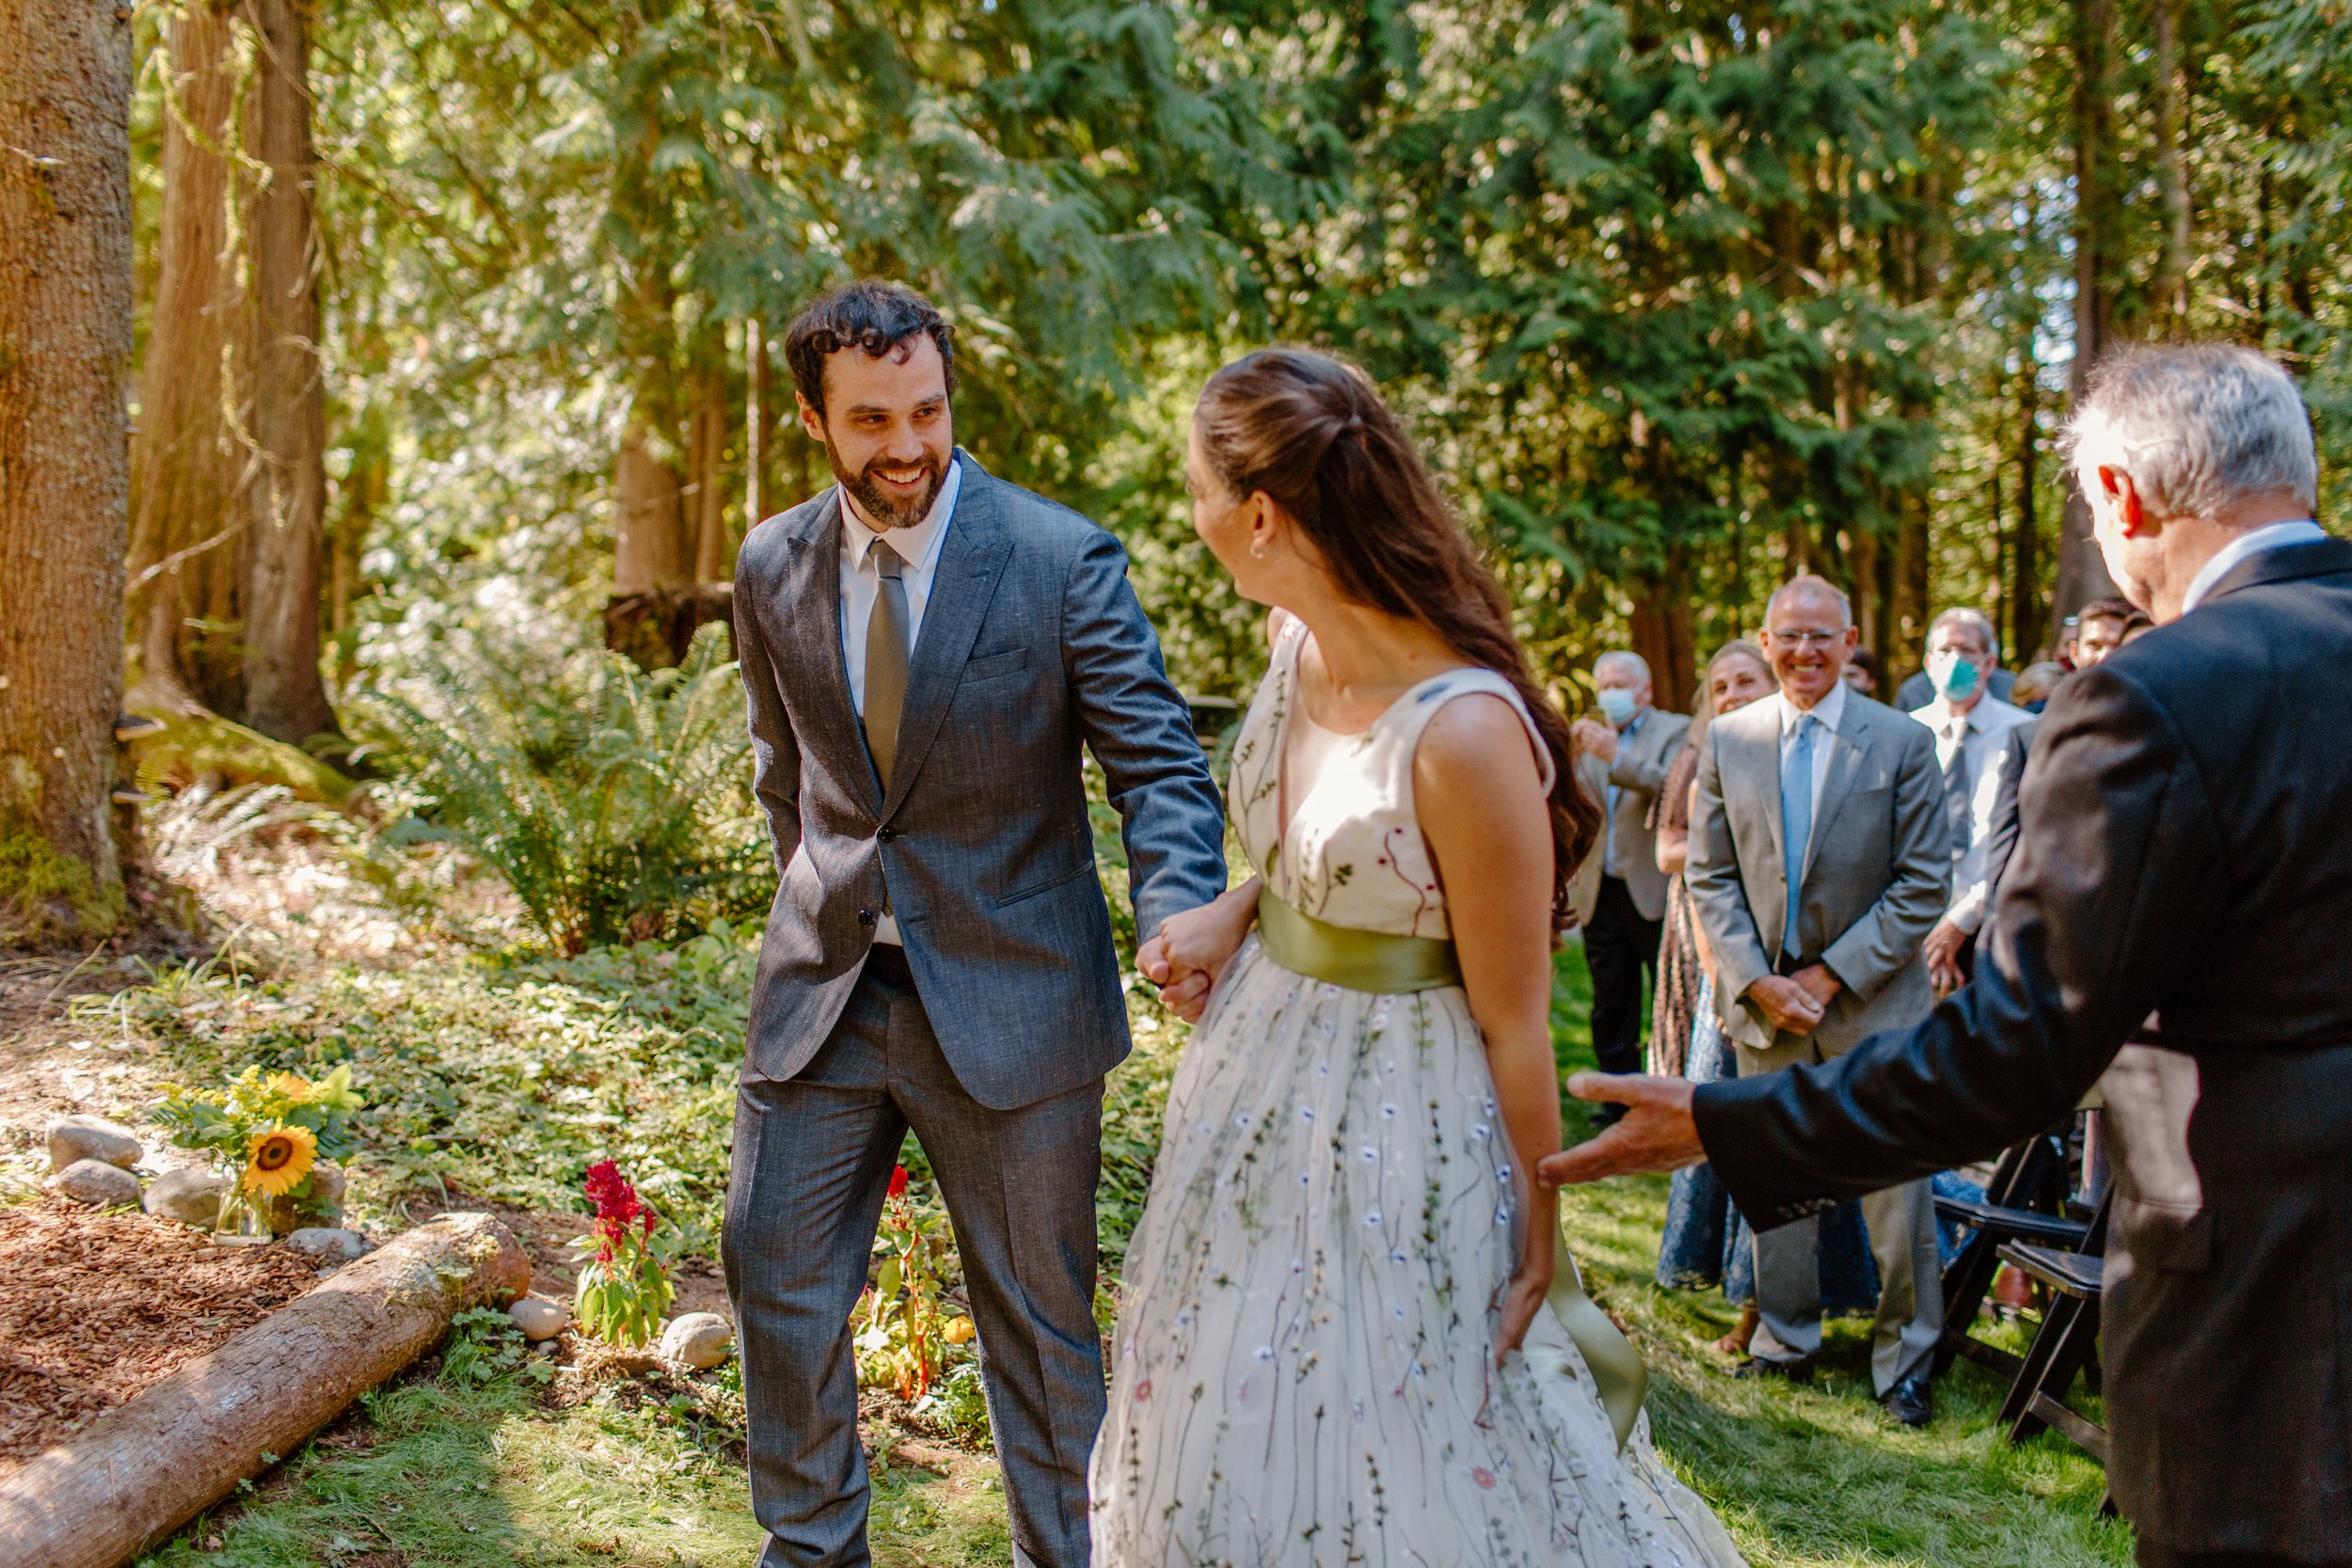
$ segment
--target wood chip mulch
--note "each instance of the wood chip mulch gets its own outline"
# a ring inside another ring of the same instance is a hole
[[[282,1244],[222,1249],[191,1228],[141,1212],[92,1211],[54,1197],[0,1209],[0,1475],[311,1289],[320,1278],[320,1260]]]

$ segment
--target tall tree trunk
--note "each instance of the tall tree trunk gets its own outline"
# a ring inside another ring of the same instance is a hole
[[[232,28],[228,9],[199,0],[173,12],[166,32],[168,75],[161,165],[163,193],[155,283],[133,447],[129,611],[147,696],[177,710],[207,707],[233,715],[243,706],[233,639],[216,633],[236,621],[247,515],[242,499],[246,458],[226,412],[237,400],[233,336],[237,298],[229,263],[230,177],[227,151],[236,140],[237,66],[231,56]]]
[[[107,0],[14,0],[0,8],[0,575],[8,606],[0,619],[0,927],[105,929],[119,916],[120,879],[107,805],[115,772],[113,728],[122,684],[121,601],[127,521],[128,467],[124,395],[132,346],[133,293],[128,122],[131,67],[131,11]]]
[[[338,728],[319,668],[324,493],[325,395],[319,354],[318,243],[314,225],[308,24],[299,0],[246,0],[244,9],[258,32],[254,79],[247,89],[247,150],[268,172],[244,194],[250,254],[250,291],[241,326],[241,377],[250,399],[249,430],[256,451],[247,496],[244,722],[289,743]]]
[[[141,388],[139,431],[134,451],[131,612],[148,698],[173,708],[207,707],[290,742],[337,727],[319,668],[324,496],[325,398],[317,350],[320,333],[306,20],[298,0],[196,0],[174,15],[167,33],[172,84],[165,127],[158,278]]]
[[[1645,585],[1635,601],[1629,626],[1632,648],[1651,668],[1655,705],[1669,711],[1688,712],[1696,691],[1694,631],[1687,549],[1672,543],[1667,546],[1665,572],[1658,581]]]
[[[734,551],[730,529],[725,454],[731,422],[728,375],[723,362],[706,365],[697,375],[693,414],[693,476],[688,529],[691,544],[691,579],[699,584],[733,579]]]
[[[2018,506],[2010,551],[2010,613],[2014,657],[2023,663],[2029,639],[2039,635],[2042,626],[2039,590],[2038,474],[2040,387],[2031,334],[2022,339],[2015,451]]]
[[[2152,0],[2153,18],[2156,177],[2165,222],[2153,291],[2155,308],[2164,336],[2177,341],[2187,333],[2189,304],[2187,272],[2190,240],[2190,211],[2183,148],[2184,84],[2179,47],[2181,0]]]
[[[655,455],[647,424],[633,410],[623,434],[615,473],[616,538],[613,594],[619,598],[683,583],[692,562],[684,533],[679,476],[671,465]]]
[[[2076,77],[2074,103],[2076,182],[2074,228],[2075,252],[2074,345],[2070,379],[2070,404],[2079,405],[2091,370],[2113,338],[2113,286],[2120,247],[2117,190],[2111,142],[2114,0],[2074,0],[2073,42]],[[2059,643],[2063,620],[2091,599],[2115,592],[2092,536],[2090,505],[2072,480],[2062,522],[2051,610],[2051,642]]]

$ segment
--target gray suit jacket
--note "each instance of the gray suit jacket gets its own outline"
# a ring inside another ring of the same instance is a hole
[[[1810,1038],[1823,1055],[1836,1055],[1877,1030],[1909,1025],[1929,1011],[1934,1001],[1919,948],[1947,902],[1950,873],[1949,833],[1932,733],[1907,716],[1851,693],[1836,734],[1803,873],[1798,927],[1804,958],[1824,962],[1844,986]],[[1779,1036],[1744,992],[1779,965],[1787,895],[1781,847],[1779,702],[1762,701],[1725,716],[1709,726],[1699,764],[1686,880],[1713,957],[1718,1007],[1733,1038],[1755,1052],[1783,1048],[1796,1060],[1799,1037]]]
[[[921,996],[946,1057],[968,1093],[993,1110],[1029,1104],[1102,1077],[1131,1047],[1107,908],[1095,868],[1081,768],[1081,745],[1093,750],[1122,821],[1139,932],[1225,889],[1222,802],[1112,536],[1080,515],[994,479],[959,450],[963,477],[912,660],[891,788],[882,792],[852,704],[841,650],[837,489],[759,524],[740,549],[733,606],[755,751],[756,792],[768,816],[781,875],[755,978],[746,1077],[791,1079],[821,1047],[853,989],[887,895]]]
[[[1651,708],[1629,738],[1621,736],[1618,753],[1613,764],[1586,752],[1579,760],[1588,793],[1606,806],[1608,785],[1615,784],[1620,794],[1610,837],[1614,840],[1617,875],[1626,882],[1635,907],[1645,919],[1657,920],[1663,915],[1667,880],[1657,865],[1655,832],[1649,825],[1653,805],[1667,771],[1686,741],[1692,721],[1687,716]],[[1597,842],[1591,855],[1596,864],[1604,861],[1604,846]]]

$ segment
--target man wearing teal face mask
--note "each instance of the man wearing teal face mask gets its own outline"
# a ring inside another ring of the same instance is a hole
[[[1991,890],[1986,849],[1992,835],[1999,784],[1999,765],[2010,731],[2032,716],[1989,693],[1990,677],[1997,667],[1999,643],[1988,620],[1973,609],[1952,608],[1938,615],[1930,629],[1926,673],[1936,695],[1911,715],[1934,732],[1952,837],[1953,873],[1950,902],[1923,945],[1922,954],[1938,995],[1948,994],[1965,981],[1974,936],[1988,912]]]
[[[1651,672],[1641,656],[1623,650],[1601,655],[1592,671],[1600,721],[1581,720],[1574,726],[1583,784],[1605,807],[1602,839],[1594,852],[1602,862],[1593,907],[1578,910],[1594,985],[1592,1029],[1597,1059],[1609,1070],[1637,1071],[1640,1058],[1643,972],[1656,973],[1667,884],[1656,863],[1653,806],[1669,768],[1687,738],[1690,721],[1685,716],[1654,709]]]

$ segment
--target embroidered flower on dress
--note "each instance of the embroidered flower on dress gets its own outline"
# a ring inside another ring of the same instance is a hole
[[[1368,1212],[1365,1217],[1364,1224],[1368,1227],[1377,1227],[1383,1223],[1383,1215],[1379,1210],[1375,1209]]]
[[[1132,1398],[1138,1403],[1148,1402],[1152,1393],[1152,1381],[1148,1377],[1140,1381],[1135,1387]]]
[[[1492,1490],[1496,1483],[1496,1478],[1493,1472],[1483,1466],[1472,1467],[1470,1474],[1475,1483],[1483,1489]]]

